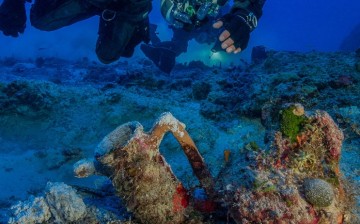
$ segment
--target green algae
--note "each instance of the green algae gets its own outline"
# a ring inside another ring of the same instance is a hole
[[[281,111],[281,117],[280,126],[282,134],[283,134],[291,140],[291,142],[295,142],[297,136],[301,130],[307,118],[303,115],[296,115],[293,110],[297,109],[295,105],[287,108]]]

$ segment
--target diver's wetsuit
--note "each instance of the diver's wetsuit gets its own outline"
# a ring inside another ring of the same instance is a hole
[[[174,27],[171,27],[173,31],[173,36],[171,41],[164,41],[162,42],[158,40],[159,38],[154,35],[151,36],[156,38],[156,42],[152,40],[155,38],[151,38],[151,44],[145,44],[141,45],[141,49],[146,56],[162,71],[166,73],[170,73],[175,65],[175,58],[181,54],[186,52],[188,47],[188,43],[191,39],[195,39],[199,43],[213,44],[217,39],[220,32],[213,28],[211,23],[207,22],[193,29],[189,32],[185,29],[178,29]],[[241,14],[245,17],[252,11],[258,20],[262,15],[262,10],[265,0],[234,0],[234,4],[230,11],[233,13],[237,13]],[[184,2],[181,0],[161,0],[161,11],[165,19],[169,21],[169,16],[174,7],[180,2]],[[223,16],[229,11],[226,4],[227,0],[218,0],[218,5],[226,5],[221,8],[218,15],[215,19],[221,18]],[[195,5],[200,3],[197,2],[201,2],[204,0],[187,0],[193,3]],[[155,33],[154,28],[149,32]]]
[[[41,30],[52,31],[91,17],[95,15],[100,15],[99,34],[96,47],[96,52],[100,61],[104,63],[110,63],[118,60],[121,56],[128,57],[132,56],[135,46],[144,41],[149,42],[149,33],[148,28],[149,24],[148,15],[151,10],[151,0],[36,0],[31,8],[30,17],[31,24],[35,27]]]

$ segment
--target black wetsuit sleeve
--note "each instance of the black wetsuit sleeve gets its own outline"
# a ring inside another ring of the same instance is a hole
[[[250,12],[254,13],[258,20],[262,15],[262,10],[266,0],[234,0],[234,4],[232,9],[233,13],[235,11],[242,10],[246,11],[250,13]]]

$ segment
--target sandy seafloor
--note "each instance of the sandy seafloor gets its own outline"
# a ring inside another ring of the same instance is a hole
[[[84,58],[77,61],[68,61],[56,58],[41,58],[25,60],[19,60],[15,58],[1,58],[0,63],[0,196],[0,223],[6,222],[9,208],[18,201],[27,199],[31,195],[40,195],[48,182],[62,182],[74,186],[83,186],[93,190],[99,188],[106,182],[105,178],[97,177],[78,179],[73,176],[72,165],[81,158],[92,156],[94,149],[104,136],[118,126],[129,121],[138,121],[148,130],[162,112],[168,111],[185,124],[189,133],[194,140],[214,175],[218,172],[224,162],[223,151],[227,149],[231,150],[231,159],[239,156],[246,144],[255,140],[265,150],[271,142],[264,143],[265,128],[261,119],[261,110],[265,106],[273,108],[275,130],[277,124],[276,113],[284,104],[294,102],[302,103],[309,113],[318,109],[327,111],[337,122],[345,135],[341,166],[344,175],[358,188],[360,184],[360,65],[360,56],[353,53],[321,53],[271,52],[268,58],[261,64],[246,64],[208,67],[199,61],[178,65],[170,75],[162,73],[147,59],[139,58],[124,60],[106,66]],[[161,150],[177,176],[189,187],[197,183],[179,145],[171,135],[167,135],[161,146]],[[234,169],[247,164],[233,163]]]

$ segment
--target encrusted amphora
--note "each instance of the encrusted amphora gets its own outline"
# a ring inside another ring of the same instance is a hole
[[[139,122],[128,122],[118,127],[104,138],[97,147],[95,151],[95,159],[85,159],[81,160],[74,165],[74,169],[76,177],[86,177],[94,174],[98,174],[108,176],[111,180],[117,192],[125,202],[127,207],[134,215],[137,220],[146,223],[182,223],[187,216],[194,211],[189,204],[189,196],[187,191],[179,180],[175,176],[171,168],[159,151],[159,146],[164,136],[167,132],[171,132],[179,143],[188,159],[195,174],[199,180],[207,195],[214,196],[214,183],[210,173],[193,141],[185,129],[185,125],[173,117],[171,113],[163,113],[149,132],[144,132],[143,127]]]

